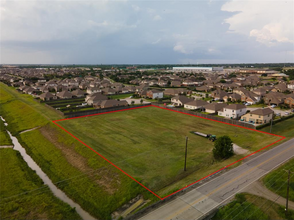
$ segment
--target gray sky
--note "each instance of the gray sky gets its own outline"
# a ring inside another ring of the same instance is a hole
[[[40,64],[150,64],[177,63],[188,64],[207,63],[294,62],[294,0],[288,1],[276,0],[272,1],[256,0],[193,0],[185,1],[173,0],[165,1],[137,0],[66,1],[20,1],[1,0],[0,7],[1,64],[31,63]]]

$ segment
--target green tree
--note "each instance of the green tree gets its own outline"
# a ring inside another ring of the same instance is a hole
[[[141,105],[143,103],[143,99],[141,99],[140,101]]]
[[[233,146],[232,141],[229,136],[227,136],[225,135],[218,138],[215,142],[213,150],[213,155],[215,159],[226,159],[230,157],[234,154],[233,150]]]

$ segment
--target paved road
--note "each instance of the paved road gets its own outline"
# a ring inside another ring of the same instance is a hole
[[[204,215],[216,207],[225,202],[235,195],[237,193],[288,159],[294,156],[294,138],[246,162],[240,166],[227,172],[207,183],[179,197],[151,212],[141,218],[143,220],[168,220],[175,219],[180,220],[185,219],[189,220],[193,219],[197,219]]]

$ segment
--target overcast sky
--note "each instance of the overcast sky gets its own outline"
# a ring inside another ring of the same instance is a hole
[[[277,0],[272,1],[256,0],[191,0],[187,1],[173,0],[154,0],[78,1],[41,1],[17,1],[1,0],[0,6],[1,64],[122,64],[172,64],[231,63],[294,62],[294,0],[287,1]]]

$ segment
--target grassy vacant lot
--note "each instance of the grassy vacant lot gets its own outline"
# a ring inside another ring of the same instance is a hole
[[[289,214],[288,218],[285,218],[285,212],[284,209],[286,208],[261,197],[245,193],[235,195],[235,200],[227,205],[221,208],[212,219],[215,220],[220,220],[218,219],[227,220],[235,219],[242,220],[251,220],[266,219],[270,220],[287,219],[294,219],[294,211],[289,209]]]
[[[288,138],[293,138],[294,136],[294,117],[289,119],[288,119],[284,121],[274,124],[272,128],[272,133],[275,134],[284,136]],[[261,129],[261,130],[266,132],[270,132],[270,126],[269,126]]]
[[[0,121],[0,146],[8,145],[12,145],[12,141],[9,136],[7,132],[6,131],[6,127],[5,129],[4,123],[1,119]]]
[[[191,182],[181,182],[181,186],[173,186],[176,187],[183,187],[192,182],[244,156],[235,156],[231,160],[219,162],[213,161],[212,154],[213,143],[202,137],[190,133],[190,131],[196,131],[218,135],[216,136],[228,135],[232,138],[233,142],[240,146],[253,152],[281,138],[274,136],[207,120],[183,114],[153,107],[147,107],[145,108],[137,109],[126,111],[68,120],[57,122],[63,127],[101,154],[147,186],[161,195],[166,194],[168,190],[158,192],[172,183],[176,182],[189,174],[193,176]],[[187,160],[188,172],[183,172],[185,139],[186,135],[189,139],[188,144],[188,158]],[[195,171],[198,171],[196,176],[191,174]]]
[[[293,175],[294,169],[294,159],[291,159],[291,160],[282,166],[275,170],[271,172],[263,178],[263,182],[266,187],[279,195],[280,195],[285,198],[286,198],[287,186],[288,173],[285,172],[285,170],[291,170],[292,174],[290,176],[290,185],[289,196],[289,200],[294,201],[294,173]]]
[[[44,185],[42,181],[26,164],[18,152],[11,149],[0,149],[0,174],[1,178],[0,185],[0,211],[1,219],[81,219],[74,209],[55,197],[48,188],[48,187]],[[21,194],[28,191],[30,193]],[[34,190],[40,188],[41,186],[42,188],[38,190]]]
[[[61,189],[72,199],[82,206],[82,208],[93,216],[99,219],[111,219],[111,213],[139,194],[143,194],[147,199],[156,200],[157,198],[121,172],[107,163],[100,157],[53,124],[50,120],[60,119],[60,115],[48,108],[43,104],[37,102],[29,96],[18,93],[15,89],[0,83],[0,95],[1,113],[10,125],[13,121],[14,126],[8,127],[18,139],[27,152],[55,184],[55,185]],[[13,108],[8,104],[17,101],[20,105],[24,109],[29,113],[26,116],[19,107]],[[37,129],[26,133],[19,134],[20,131],[36,127],[41,126]],[[6,181],[6,177],[1,177],[1,182]],[[5,168],[1,165],[1,170]]]

